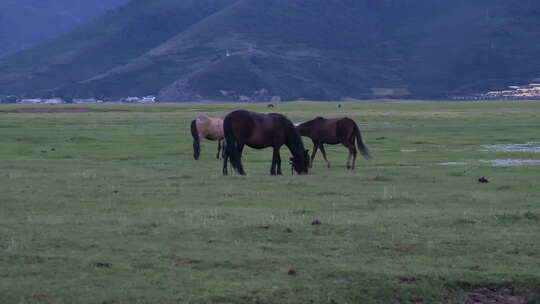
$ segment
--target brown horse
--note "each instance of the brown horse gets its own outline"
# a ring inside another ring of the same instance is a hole
[[[261,149],[269,147],[273,147],[273,155],[270,173],[273,175],[281,175],[281,158],[279,152],[282,145],[286,145],[293,156],[293,168],[300,174],[308,174],[309,158],[308,152],[304,147],[301,137],[296,130],[292,122],[283,115],[276,113],[265,114],[242,110],[238,110],[230,113],[224,118],[224,131],[226,143],[226,152],[224,157],[223,174],[228,175],[227,165],[229,157],[232,166],[239,174],[245,175],[241,160],[241,157],[244,145],[257,149]]]
[[[303,136],[309,137],[313,142],[314,146],[311,158],[311,164],[312,164],[318,148],[320,149],[329,169],[330,163],[327,158],[324,148],[324,144],[337,144],[341,143],[349,150],[349,154],[347,162],[347,169],[355,169],[357,150],[355,146],[355,140],[362,155],[368,160],[370,156],[367,148],[363,143],[360,131],[354,120],[347,118],[326,119],[322,117],[316,117],[316,118],[300,124],[296,127],[299,133]],[[350,163],[352,155],[353,160],[352,165]]]
[[[216,157],[219,159],[222,148],[222,140],[224,139],[223,126],[223,118],[217,117],[213,117],[202,115],[196,119],[191,122],[191,131],[193,138],[193,143],[194,157],[197,161],[200,156],[200,139],[203,138],[210,140],[218,140],[218,151]]]

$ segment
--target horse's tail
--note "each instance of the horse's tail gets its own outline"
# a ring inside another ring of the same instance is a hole
[[[362,139],[361,133],[356,123],[354,123],[354,134],[356,138],[356,143],[361,153],[364,157],[365,159],[369,159],[371,157],[367,148],[363,142]]]
[[[196,160],[198,160],[200,156],[200,140],[197,128],[196,120],[193,120],[191,123],[191,131],[193,138],[193,149],[194,153],[193,155]]]
[[[232,167],[241,175],[245,175],[245,173],[241,161],[241,157],[238,145],[236,136],[235,136],[232,124],[232,118],[226,117],[223,124],[225,143],[225,147],[226,155],[224,158],[225,163],[229,157]]]

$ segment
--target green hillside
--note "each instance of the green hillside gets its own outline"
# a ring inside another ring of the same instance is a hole
[[[127,0],[49,0],[45,1],[41,0],[2,0],[0,3],[0,56],[1,56],[34,46],[42,42],[53,38],[70,31],[96,17],[129,1]]]
[[[250,96],[264,88],[268,95],[291,99],[303,98],[329,100],[347,97],[360,98],[377,97],[377,92],[394,92],[415,98],[440,97],[473,93],[521,82],[540,76],[540,63],[535,59],[540,50],[539,3],[531,0],[511,1],[500,0],[454,1],[413,0],[197,0],[183,1],[161,0],[137,0],[85,27],[40,47],[0,60],[0,94],[41,95],[52,94],[71,97],[122,97],[132,95],[157,94],[160,101],[176,101],[206,99],[237,99],[240,95]]]

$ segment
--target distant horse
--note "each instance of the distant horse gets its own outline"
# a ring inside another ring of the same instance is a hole
[[[293,156],[292,162],[294,170],[299,174],[308,174],[309,158],[308,150],[305,150],[301,137],[296,130],[292,122],[283,115],[276,113],[265,114],[242,110],[238,110],[230,113],[224,118],[224,131],[226,143],[226,152],[224,157],[223,174],[228,175],[227,165],[229,157],[232,166],[239,174],[245,175],[241,160],[242,152],[245,145],[257,149],[261,149],[269,147],[273,147],[273,155],[270,173],[273,175],[281,175],[281,159],[279,151],[282,145],[286,145]]]
[[[218,140],[218,149],[216,157],[219,159],[222,148],[222,140],[224,139],[223,126],[223,118],[217,117],[213,117],[202,115],[196,119],[191,122],[191,131],[193,138],[193,142],[194,158],[198,160],[200,156],[200,139],[203,138],[210,140]]]
[[[296,127],[299,133],[303,136],[309,137],[313,142],[314,146],[311,158],[311,163],[312,165],[318,148],[320,149],[329,169],[330,163],[327,158],[324,148],[324,144],[337,144],[342,143],[349,151],[349,155],[347,161],[347,169],[355,169],[357,150],[355,146],[355,140],[362,155],[368,160],[370,156],[367,148],[363,143],[360,131],[354,120],[347,118],[326,119],[322,117],[316,117],[315,119],[299,124]],[[350,163],[352,155],[353,160],[352,165]]]

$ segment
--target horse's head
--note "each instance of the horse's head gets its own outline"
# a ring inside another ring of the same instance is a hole
[[[290,157],[291,165],[294,170],[295,171],[299,174],[302,175],[306,175],[308,174],[309,162],[309,150],[304,150],[304,153],[296,156]]]

